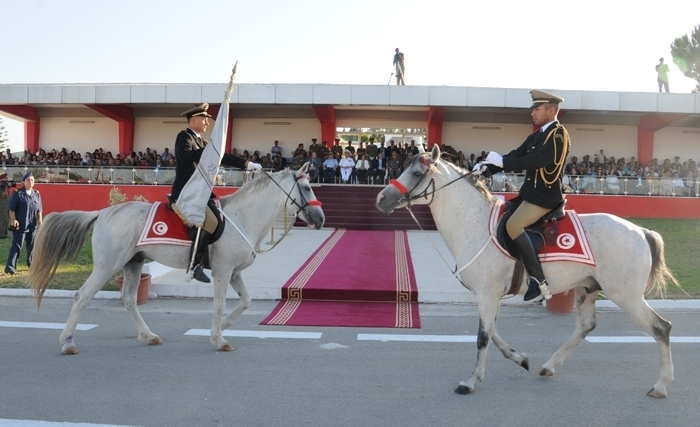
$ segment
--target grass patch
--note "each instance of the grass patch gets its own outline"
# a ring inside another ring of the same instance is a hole
[[[688,295],[674,286],[669,286],[667,296],[671,299],[700,298],[700,264],[697,259],[697,245],[700,240],[700,221],[694,220],[654,219],[628,219],[634,223],[645,228],[657,231],[662,235],[666,246],[665,253],[667,264],[679,281],[682,287]],[[90,232],[75,262],[70,263],[64,262],[60,264],[49,288],[58,289],[77,290],[85,282],[92,270],[92,249]],[[23,249],[18,266],[18,273],[14,275],[0,273],[0,288],[25,288],[24,279],[27,275],[26,258],[26,250]],[[10,238],[0,240],[0,259],[6,262],[11,242]],[[107,283],[103,290],[118,290],[116,283],[112,277]]]
[[[48,289],[54,289],[75,290],[79,289],[89,276],[92,271],[93,262],[92,259],[92,242],[91,244],[92,231],[87,236],[85,242],[78,255],[75,261],[70,263],[64,261],[60,263]],[[28,268],[26,264],[26,244],[22,250],[17,265],[17,273],[13,275],[2,273],[0,275],[0,288],[26,288],[25,279],[28,272]],[[11,243],[11,236],[6,239],[0,239],[0,259],[6,264]],[[102,289],[108,291],[117,291],[118,289],[115,279],[112,277]]]

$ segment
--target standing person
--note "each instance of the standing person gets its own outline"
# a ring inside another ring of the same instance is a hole
[[[9,213],[8,214],[10,198],[11,194],[10,189],[13,185],[7,181],[7,173],[0,174],[0,239],[4,239],[8,238]]]
[[[209,104],[205,103],[180,114],[187,118],[188,128],[178,133],[174,147],[176,161],[175,178],[172,188],[171,199],[176,202],[183,188],[195,171],[207,143],[201,136],[209,126],[209,120],[212,116],[207,113]],[[201,261],[206,251],[211,236],[219,223],[215,214],[216,210],[213,200],[215,195],[211,193],[203,228],[190,227],[189,234],[192,241],[191,253],[188,259],[192,258],[191,254],[195,253],[193,276],[196,280],[207,283],[212,282],[203,271]],[[227,153],[225,153],[220,164],[250,170],[261,170],[261,165]],[[173,209],[179,213],[177,204],[173,203]]]
[[[538,255],[535,251],[531,241],[524,229],[560,205],[564,200],[562,189],[562,177],[570,144],[568,132],[556,119],[563,98],[538,90],[532,90],[531,116],[534,123],[539,129],[532,134],[516,149],[503,156],[491,151],[482,163],[478,163],[473,170],[481,170],[482,165],[493,165],[508,171],[520,171],[525,170],[526,176],[518,195],[523,201],[507,221],[506,226],[507,233],[514,241],[524,265],[530,275],[528,290],[524,297],[525,302],[542,294],[546,300],[551,297]]]
[[[404,77],[405,73],[404,54],[400,52],[399,48],[395,48],[395,54],[393,60],[393,64],[395,68],[396,79],[397,81],[396,85],[405,85]]]
[[[281,156],[281,152],[282,150],[280,146],[279,147],[279,143],[276,139],[274,142],[274,144],[271,148],[271,155],[273,159],[273,161],[275,157],[279,157]]]
[[[17,263],[23,243],[27,241],[27,266],[31,267],[34,239],[36,228],[43,222],[42,211],[43,213],[41,198],[38,190],[34,190],[34,178],[32,172],[27,172],[23,178],[23,188],[14,192],[10,199],[9,208],[10,226],[13,226],[13,238],[4,272],[13,275],[17,272]]]
[[[657,76],[657,80],[659,93],[661,93],[663,87],[668,94],[669,91],[669,82],[668,75],[669,69],[668,65],[664,63],[664,59],[662,56],[659,60],[659,64],[656,65]]]

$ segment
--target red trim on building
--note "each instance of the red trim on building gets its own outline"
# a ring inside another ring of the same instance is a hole
[[[89,108],[109,118],[118,122],[118,129],[119,153],[123,155],[130,153],[134,150],[135,119],[132,108],[124,105],[100,104],[84,104]]]
[[[32,153],[37,153],[39,150],[40,126],[40,119],[37,108],[30,107],[25,105],[0,105],[0,110],[11,116],[14,116],[24,121],[25,140],[24,143],[25,150],[28,150]]]
[[[441,107],[429,107],[428,114],[428,149],[430,150],[436,144],[442,144],[442,131],[445,113],[445,108]]]
[[[314,105],[313,108],[321,124],[321,142],[327,142],[329,149],[335,145],[335,139],[337,134],[336,129],[336,123],[335,108],[332,106],[326,106]]]
[[[659,130],[664,128],[686,117],[686,114],[659,114],[655,113],[645,115],[641,117],[638,127],[638,160],[641,165],[646,166],[649,161],[653,159],[654,141],[654,133]]]

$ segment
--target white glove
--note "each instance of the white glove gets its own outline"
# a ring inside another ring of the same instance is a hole
[[[247,166],[247,170],[252,171],[258,170],[262,170],[262,168],[260,164],[249,161],[248,160]]]
[[[489,152],[489,153],[486,158],[482,163],[487,164],[491,164],[501,168],[503,167],[503,157],[497,153],[495,152]]]
[[[482,166],[482,163],[480,162],[476,164],[475,165],[472,170],[472,172],[476,173],[478,170],[479,172]]]

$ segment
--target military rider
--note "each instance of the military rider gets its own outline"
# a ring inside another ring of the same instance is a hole
[[[209,120],[212,116],[207,111],[210,105],[205,103],[181,113],[188,121],[188,128],[178,133],[175,144],[176,174],[172,189],[171,198],[176,202],[183,188],[195,171],[204,149],[208,142],[203,139],[202,135],[209,126]],[[218,224],[215,214],[213,199],[215,195],[211,193],[206,212],[206,217],[197,242],[197,227],[191,227],[189,235],[192,240],[191,254],[195,253],[193,276],[196,280],[207,283],[211,281],[204,272],[201,263],[210,239]],[[220,164],[224,165],[251,170],[261,170],[261,165],[230,154],[224,154]]]
[[[493,165],[508,172],[525,170],[526,175],[519,194],[523,201],[506,223],[506,231],[513,240],[520,254],[521,259],[530,276],[528,289],[524,297],[525,302],[542,294],[546,300],[552,298],[538,256],[528,235],[524,229],[560,205],[565,199],[562,189],[562,178],[570,143],[568,132],[557,120],[559,105],[565,99],[540,90],[531,90],[531,95],[533,102],[530,108],[533,122],[539,129],[533,133],[516,149],[503,156],[491,151],[482,162],[475,165],[474,170],[480,170],[483,165]]]

